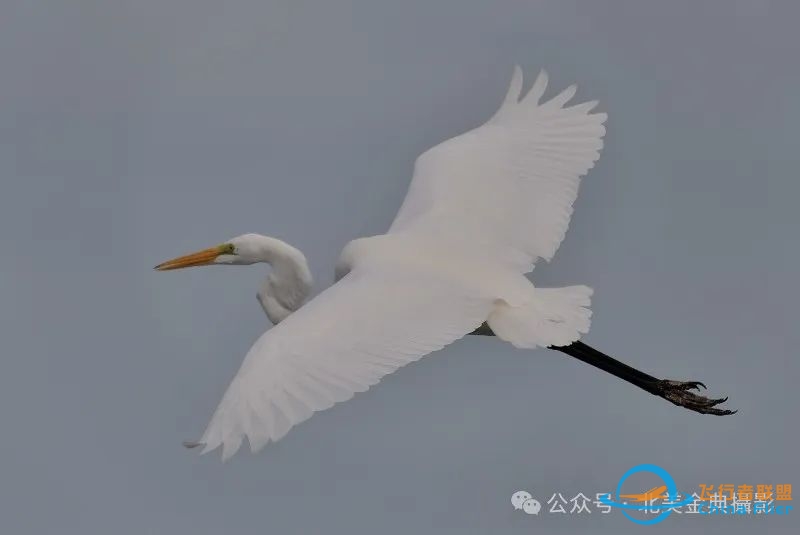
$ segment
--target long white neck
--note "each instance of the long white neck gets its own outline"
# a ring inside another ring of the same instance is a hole
[[[264,236],[259,236],[253,245],[253,256],[259,261],[269,264],[272,268],[258,292],[258,299],[267,316],[273,324],[277,324],[301,307],[309,295],[313,284],[313,279],[305,257],[301,251],[280,240]]]

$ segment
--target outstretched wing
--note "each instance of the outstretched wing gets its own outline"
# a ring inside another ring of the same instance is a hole
[[[491,299],[478,297],[452,283],[424,273],[413,272],[379,273],[357,269],[261,336],[249,351],[240,369],[227,390],[200,442],[206,452],[223,445],[223,460],[237,452],[244,437],[248,437],[252,450],[257,451],[270,441],[277,441],[294,426],[312,415],[369,388],[383,377],[399,368],[447,345],[470,332],[485,320],[493,304]]]
[[[451,243],[467,243],[524,272],[530,271],[538,258],[551,259],[566,234],[580,179],[599,157],[605,130],[603,124],[607,117],[604,113],[589,114],[597,103],[593,101],[569,107],[563,107],[575,95],[576,87],[571,86],[547,102],[539,103],[547,84],[547,75],[543,70],[525,97],[520,99],[523,81],[521,69],[516,66],[507,96],[497,113],[484,125],[432,148],[418,158],[409,191],[389,232],[416,232]]]

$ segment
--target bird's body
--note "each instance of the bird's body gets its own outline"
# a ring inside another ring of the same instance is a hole
[[[482,257],[453,244],[443,244],[427,236],[413,233],[393,233],[354,240],[346,245],[336,264],[336,281],[355,270],[372,270],[384,272],[402,272],[411,279],[422,276],[461,285],[472,295],[519,302],[524,298],[524,292],[533,285],[521,274],[489,257]]]
[[[590,329],[590,287],[536,288],[525,275],[538,259],[550,260],[564,237],[581,178],[600,156],[606,114],[590,114],[595,102],[564,107],[575,92],[574,85],[540,105],[548,78],[543,71],[523,99],[521,70],[516,68],[508,94],[499,110],[486,124],[434,147],[418,158],[409,192],[387,234],[353,240],[343,250],[335,266],[336,283],[304,305],[311,288],[311,276],[302,252],[276,239],[248,233],[219,246],[163,263],[158,269],[172,269],[194,265],[268,263],[273,267],[257,296],[275,326],[263,334],[251,348],[198,443],[207,451],[223,446],[223,459],[232,456],[247,436],[254,451],[284,436],[289,429],[314,414],[369,388],[387,374],[481,328],[518,347],[570,346]]]

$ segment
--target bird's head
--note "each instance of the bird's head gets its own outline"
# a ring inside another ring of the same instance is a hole
[[[172,259],[155,266],[156,270],[163,271],[179,269],[188,267],[214,265],[248,265],[269,260],[265,255],[265,241],[273,239],[255,234],[245,234],[231,239],[221,244]]]
[[[155,266],[155,270],[164,271],[196,266],[217,265],[248,265],[258,263],[268,263],[272,268],[258,293],[258,299],[270,319],[275,324],[300,308],[310,294],[313,281],[306,259],[302,252],[281,240],[257,234],[245,234],[231,239],[221,244],[172,259]]]

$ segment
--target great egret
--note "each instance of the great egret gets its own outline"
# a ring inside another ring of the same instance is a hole
[[[690,392],[702,383],[659,380],[582,344],[578,339],[590,329],[590,287],[536,288],[525,276],[539,259],[550,260],[566,233],[580,179],[600,156],[606,113],[591,113],[596,101],[564,107],[577,91],[574,84],[550,100],[539,104],[547,84],[547,74],[542,70],[523,99],[521,69],[515,67],[507,95],[496,114],[482,126],[431,148],[417,159],[410,189],[388,233],[351,241],[343,250],[336,266],[336,283],[304,305],[313,281],[303,253],[280,240],[254,234],[242,235],[217,246],[159,264],[158,271],[192,266],[267,263],[272,267],[257,297],[274,327],[266,331],[250,349],[200,440],[187,446],[204,445],[203,453],[223,446],[223,460],[236,453],[246,435],[254,452],[285,435],[291,427],[377,383],[384,376],[471,333],[496,336],[520,348],[550,347],[589,363],[665,399],[701,413],[731,414],[715,407],[725,399],[708,399]]]

